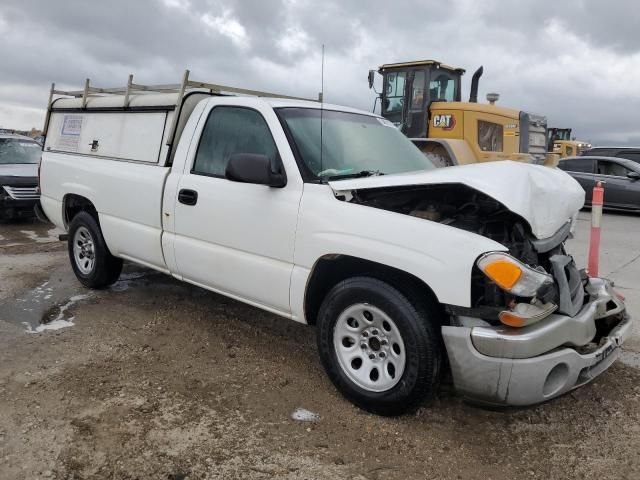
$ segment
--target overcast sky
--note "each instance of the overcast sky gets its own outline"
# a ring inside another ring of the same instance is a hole
[[[462,94],[466,99],[472,72],[482,63],[485,72],[480,84],[480,99],[492,90],[501,93],[499,104],[547,115],[550,126],[571,126],[578,138],[598,144],[640,144],[640,33],[640,10],[633,0],[586,1],[428,0],[324,0],[108,0],[0,0],[0,126],[7,128],[41,128],[51,81],[62,87],[80,88],[88,76],[96,86],[123,86],[130,72],[138,83],[178,83],[185,68],[191,69],[193,79],[314,98],[320,89],[320,45],[326,44],[325,101],[371,110],[374,98],[366,83],[367,71],[383,63],[430,58],[467,69]]]

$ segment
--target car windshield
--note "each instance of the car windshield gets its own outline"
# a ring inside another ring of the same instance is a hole
[[[12,138],[0,138],[0,164],[35,164],[39,163],[42,151],[41,150],[41,146],[35,141]]]
[[[336,111],[305,108],[282,108],[277,111],[289,130],[307,173],[315,180],[327,180],[357,176],[392,174],[413,171],[435,169],[433,163],[426,157],[389,121],[374,116]],[[319,128],[322,114],[322,132]]]

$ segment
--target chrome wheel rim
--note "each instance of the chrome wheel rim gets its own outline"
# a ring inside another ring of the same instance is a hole
[[[87,275],[92,272],[95,264],[95,247],[93,237],[87,228],[81,225],[76,231],[73,238],[73,254],[76,265],[82,274]]]
[[[396,324],[386,313],[370,304],[360,303],[351,306],[344,310],[339,317],[334,328],[334,347],[341,369],[350,380],[363,389],[374,392],[382,392],[393,388],[399,381],[404,371],[406,363],[406,354],[404,342]]]

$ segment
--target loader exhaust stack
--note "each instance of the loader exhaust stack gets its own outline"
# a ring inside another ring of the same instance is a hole
[[[480,66],[475,72],[472,77],[470,93],[469,102],[472,103],[477,103],[478,95],[478,90],[479,80],[483,73],[483,66]]]

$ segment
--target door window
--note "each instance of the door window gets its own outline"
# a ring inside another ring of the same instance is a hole
[[[501,152],[503,151],[503,126],[495,123],[479,120],[478,123],[478,142],[479,146],[482,151]]]
[[[588,159],[572,159],[570,160],[561,160],[559,163],[559,168],[566,171],[575,172],[592,173],[593,166],[592,164],[592,160]]]
[[[609,161],[599,160],[598,163],[598,169],[597,173],[601,175],[617,176],[622,177],[626,177],[629,170],[625,167],[617,163]]]
[[[416,71],[414,77],[412,86],[411,107],[410,107],[412,111],[420,111],[422,110],[425,98],[424,99],[425,87],[425,71]]]
[[[386,97],[386,102],[384,106],[384,113],[388,113],[401,112],[403,107],[406,75],[406,72],[396,72],[387,74]]]
[[[271,161],[273,171],[278,172],[279,157],[276,145],[266,122],[260,113],[249,108],[226,106],[219,106],[212,109],[204,127],[196,156],[192,173],[211,176],[224,177],[229,159],[233,154],[246,153],[266,155]]]
[[[430,81],[430,99],[433,101],[440,101],[453,102],[455,98],[455,79],[449,74],[443,71],[440,71],[435,78]],[[436,73],[432,73],[432,77],[437,74]]]

